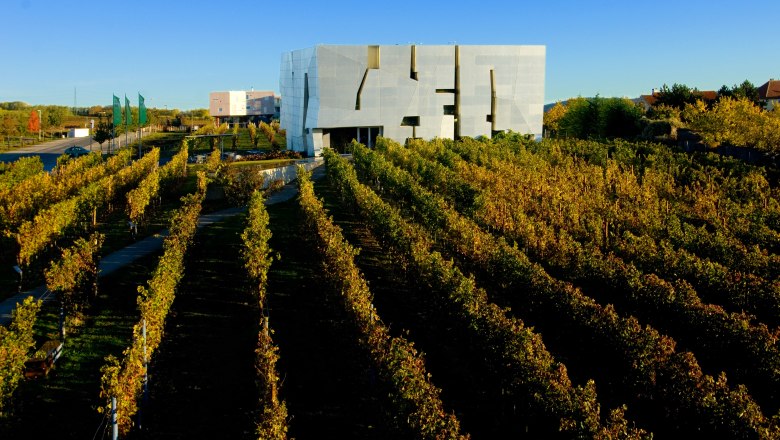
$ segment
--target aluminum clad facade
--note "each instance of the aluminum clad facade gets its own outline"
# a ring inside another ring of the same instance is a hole
[[[319,45],[283,54],[280,71],[280,89],[282,96],[281,127],[286,129],[288,148],[314,156],[337,140],[353,137],[368,145],[378,134],[402,143],[410,137],[427,139],[442,138],[491,136],[497,132],[509,130],[541,137],[544,95],[545,46],[423,46],[417,45],[363,46]]]

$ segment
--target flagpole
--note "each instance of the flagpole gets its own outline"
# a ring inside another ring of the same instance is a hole
[[[116,151],[119,147],[117,147],[117,143],[119,143],[121,148],[121,141],[116,141],[116,128],[121,125],[124,116],[119,98],[115,95],[113,95],[112,127],[112,136],[111,143]]]
[[[139,104],[138,109],[138,120],[139,142],[139,158],[142,153],[142,127],[146,124],[147,120],[147,113],[145,104],[145,100],[142,95],[138,94],[138,100]]]
[[[139,151],[138,155],[140,159],[142,155],[142,126],[141,109],[141,105],[142,103],[140,99],[140,93],[138,93],[139,97],[139,102],[138,123],[138,131]]]

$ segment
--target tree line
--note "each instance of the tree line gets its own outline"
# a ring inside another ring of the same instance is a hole
[[[124,126],[119,127],[111,127],[112,106],[71,107],[54,105],[32,105],[19,101],[12,102],[0,102],[0,136],[14,137],[25,136],[32,137],[38,135],[39,131],[46,135],[52,135],[62,131],[69,127],[83,127],[89,124],[89,120],[94,119],[95,123],[95,129],[101,129],[110,134],[114,128],[119,132],[124,132]],[[153,125],[181,126],[190,125],[201,125],[209,121],[210,117],[207,109],[197,109],[189,110],[149,108],[147,112],[148,122]],[[138,107],[131,107],[133,121],[138,121]],[[137,124],[132,124],[127,130],[137,130]]]
[[[688,129],[697,134],[704,145],[713,148],[722,145],[756,148],[773,156],[780,152],[780,110],[766,111],[759,99],[758,88],[747,80],[729,87],[724,85],[715,93],[706,93],[683,84],[665,85],[649,99],[650,104],[648,109],[641,103],[627,98],[579,97],[555,104],[544,116],[544,127],[547,137],[557,137],[587,139],[603,139],[620,138],[632,140],[677,141],[678,129]]]

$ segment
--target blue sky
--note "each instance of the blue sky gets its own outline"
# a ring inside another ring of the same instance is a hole
[[[3,0],[0,6],[0,101],[23,101],[33,104],[73,105],[75,88],[77,106],[111,105],[111,94],[128,95],[134,102],[137,91],[145,95],[147,107],[190,109],[207,107],[210,90],[278,90],[280,53],[319,44],[541,44],[547,46],[545,103],[577,96],[638,96],[664,84],[681,83],[707,90],[748,80],[759,86],[770,78],[780,78],[780,25],[780,1],[689,1],[683,0],[563,1],[389,1],[291,1],[263,2],[236,0],[230,2],[169,0]]]

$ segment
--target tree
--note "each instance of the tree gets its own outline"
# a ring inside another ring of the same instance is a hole
[[[41,122],[37,110],[32,110],[29,117],[27,125],[28,132],[32,133],[39,132],[41,127]]]
[[[703,143],[711,147],[716,147],[720,144],[719,135],[719,122],[714,113],[709,111],[703,101],[699,100],[693,104],[687,104],[682,113],[683,117],[689,122],[688,125],[690,129],[696,132],[701,136]],[[732,98],[725,97],[720,102]]]
[[[597,138],[612,138],[617,137],[630,139],[639,135],[643,128],[642,123],[643,109],[627,99],[621,98],[606,98],[597,97],[588,99],[582,98],[571,99],[567,103],[567,109],[559,121],[559,131],[565,135],[582,139]]]
[[[194,109],[196,110],[191,110],[190,113],[193,117],[202,119],[206,119],[210,118],[209,110],[207,109]]]
[[[616,137],[630,139],[635,137],[641,133],[642,129],[642,125],[641,121],[644,112],[641,108],[628,99],[616,98],[600,99],[597,106],[598,112],[598,133],[601,138],[614,138]]]
[[[233,135],[231,139],[232,143],[232,149],[235,151],[237,147],[238,135],[239,131],[239,127],[238,123],[234,123],[231,133]]]
[[[648,118],[660,120],[673,120],[679,122],[681,114],[681,109],[664,104],[652,106],[647,113]]]
[[[755,104],[759,103],[758,89],[748,80],[738,85],[735,85],[730,88],[724,85],[718,90],[718,99],[729,98],[745,98],[751,101]]]
[[[46,117],[49,127],[60,127],[63,125],[65,118],[69,113],[67,108],[59,106],[49,106],[46,113]]]
[[[182,113],[177,109],[175,109],[171,111],[169,124],[174,127],[179,127],[183,125],[182,116],[183,118],[183,113]]]
[[[104,121],[102,116],[96,127],[93,135],[93,139],[99,144],[102,152],[102,144],[106,141],[112,139],[112,122]]]
[[[257,148],[257,144],[259,139],[257,130],[257,126],[254,123],[250,122],[247,126],[249,132],[249,136],[252,144],[253,144],[254,148]]]
[[[567,107],[563,105],[559,100],[551,109],[544,114],[543,119],[543,125],[545,133],[547,133],[548,137],[555,136],[559,129],[560,125],[560,121],[566,113]]]
[[[726,97],[733,97],[733,95],[732,91],[729,87],[724,84],[721,87],[717,92],[719,100]]]
[[[759,101],[758,90],[749,80],[745,80],[744,82],[739,85],[733,86],[732,91],[734,98],[744,98],[749,100],[755,104],[758,104]]]
[[[9,136],[13,136],[18,134],[20,130],[19,129],[19,125],[17,119],[13,114],[7,114],[3,116],[2,126],[1,128],[4,135]]]
[[[683,84],[679,84],[675,83],[670,89],[665,83],[658,93],[656,101],[653,106],[666,105],[682,110],[687,104],[694,104],[700,94],[698,90],[694,88],[693,89]]]
[[[162,113],[159,109],[153,108],[147,108],[147,123],[150,125],[155,125],[159,123],[162,119]]]
[[[89,107],[88,112],[89,116],[99,116],[102,112],[111,113],[112,111],[112,107],[110,106],[101,106],[97,105],[95,106]]]
[[[0,109],[8,110],[10,111],[19,110],[23,110],[30,106],[27,103],[19,101],[14,101],[12,102],[4,102],[0,103]]]
[[[594,102],[589,99],[579,97],[568,100],[567,105],[567,110],[559,122],[559,126],[561,133],[568,137],[574,137],[582,139],[588,139],[596,134],[595,130],[598,122],[598,111]]]
[[[773,112],[765,112],[748,98],[744,97],[735,98],[725,97],[720,100],[709,110],[700,100],[694,105],[687,105],[685,111],[686,117],[690,122],[690,127],[700,135],[704,143],[711,147],[716,147],[722,144],[753,147],[776,154],[780,146],[780,114]]]
[[[223,123],[221,124],[215,128],[214,133],[220,135],[227,133],[229,129],[229,127],[227,123]],[[222,144],[223,140],[217,137],[213,137],[215,138],[212,138],[212,149],[214,149],[218,148],[218,146]]]

